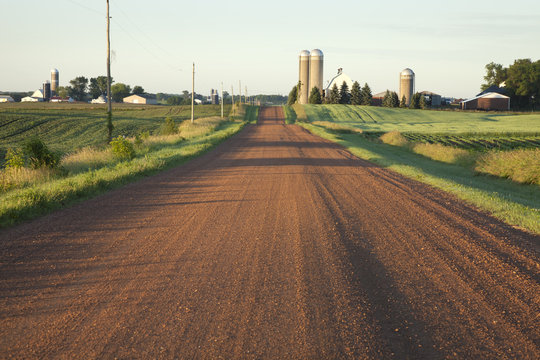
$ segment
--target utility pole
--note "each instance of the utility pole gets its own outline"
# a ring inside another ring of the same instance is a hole
[[[191,123],[194,123],[194,89],[195,71],[195,64],[193,63],[192,81],[192,93],[191,110]]]
[[[221,118],[224,118],[224,106],[223,89],[223,82],[221,82]]]
[[[107,105],[108,103],[107,112],[107,118],[108,138],[108,142],[111,142],[112,138],[113,125],[112,122],[112,114],[111,91],[111,81],[110,58],[110,27],[109,4],[109,0],[106,0],[107,26]]]
[[[245,103],[248,104],[249,104],[249,98],[248,93],[247,86],[245,86]]]
[[[234,96],[233,85],[231,85],[231,91],[232,103],[232,107],[231,109],[234,116],[235,111],[234,102]]]
[[[241,86],[241,82],[239,79],[239,94],[240,98],[239,101],[241,105],[242,103],[242,93],[241,88],[242,90]]]

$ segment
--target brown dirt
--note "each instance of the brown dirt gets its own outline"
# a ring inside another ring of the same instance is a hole
[[[516,230],[436,190],[356,158],[337,145],[313,136],[298,126],[284,125],[280,108],[264,108],[258,125],[250,126],[212,152],[179,167],[20,226],[0,232],[0,358],[206,358],[345,358],[364,359],[407,358],[532,359],[540,357],[540,274],[539,237]]]

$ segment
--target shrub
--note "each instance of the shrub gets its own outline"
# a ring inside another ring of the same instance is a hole
[[[60,165],[70,173],[77,173],[85,171],[89,169],[97,169],[106,165],[114,162],[114,157],[112,151],[109,149],[101,150],[90,147],[85,147],[73,153],[68,154],[61,159]]]
[[[7,169],[24,167],[25,163],[25,160],[22,151],[19,149],[15,149],[9,148],[5,156],[5,166]]]
[[[23,150],[25,154],[28,158],[30,162],[32,168],[36,169],[42,167],[46,167],[53,168],[57,165],[58,157],[50,151],[46,145],[39,138],[35,137],[27,141],[24,145]]]
[[[160,134],[163,135],[170,135],[177,134],[179,130],[174,120],[170,117],[166,117],[164,123],[161,128]]]
[[[380,136],[380,140],[384,143],[391,145],[404,147],[409,145],[408,141],[400,132],[396,131],[391,131]]]
[[[516,182],[523,183],[540,185],[540,148],[533,149],[520,149],[508,151],[491,151],[479,157],[475,167],[475,171],[496,176],[508,178]]]
[[[119,159],[126,160],[132,159],[135,155],[134,145],[128,140],[122,136],[118,136],[111,141],[110,146],[111,144],[111,149],[115,157]]]

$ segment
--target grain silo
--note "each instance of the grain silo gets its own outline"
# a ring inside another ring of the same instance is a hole
[[[414,94],[415,76],[414,72],[411,69],[407,68],[400,73],[400,79],[399,98],[400,102],[404,95],[406,98],[406,105],[409,106],[413,95]]]
[[[51,72],[51,91],[55,93],[56,93],[57,89],[59,85],[59,71],[56,69],[52,69]]]
[[[49,81],[48,80],[43,83],[43,97],[45,101],[48,101],[51,97],[51,85]]]
[[[300,53],[299,60],[299,78],[300,86],[298,96],[298,102],[301,104],[307,104],[309,95],[309,73],[310,68],[309,64],[310,60],[310,51],[304,50]]]
[[[310,76],[309,74],[309,95],[314,87],[318,88],[322,97],[323,83],[323,55],[322,51],[318,49],[313,49],[310,54],[309,69]]]

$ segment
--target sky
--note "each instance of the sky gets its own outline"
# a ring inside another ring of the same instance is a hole
[[[496,0],[434,2],[418,1],[338,1],[300,0],[246,1],[110,0],[112,65],[112,76],[116,82],[142,86],[148,92],[180,93],[191,89],[192,63],[196,66],[195,92],[207,95],[212,87],[219,90],[223,81],[225,91],[238,93],[239,81],[249,94],[287,94],[298,80],[298,56],[301,50],[321,49],[324,54],[324,84],[341,69],[353,79],[363,84],[367,82],[375,94],[387,89],[398,91],[400,71],[408,67],[416,73],[416,91],[432,91],[447,97],[468,98],[478,93],[485,74],[484,66],[492,61],[508,67],[515,59],[530,58],[534,61],[540,59],[540,2],[536,0],[515,0],[511,2]],[[1,0],[0,27],[2,49],[0,73],[0,91],[34,91],[50,78],[50,69],[57,68],[60,74],[60,86],[67,86],[75,76],[95,77],[106,74],[106,0]]]

